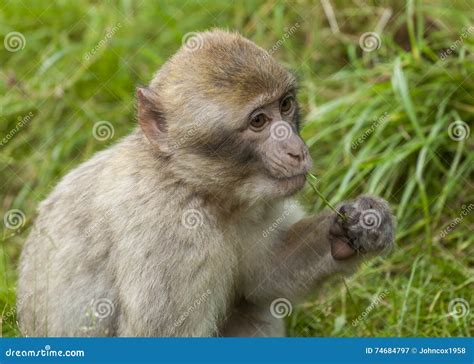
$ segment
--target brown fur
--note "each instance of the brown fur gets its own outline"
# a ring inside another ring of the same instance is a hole
[[[353,269],[362,257],[354,256],[344,261],[333,259],[331,248],[335,238],[347,240],[365,252],[377,253],[393,241],[393,219],[385,202],[375,198],[364,197],[344,204],[349,216],[347,223],[341,224],[331,212],[304,218],[304,213],[291,196],[304,185],[304,175],[312,165],[308,151],[299,135],[299,118],[297,105],[285,113],[281,107],[282,99],[296,88],[295,79],[262,49],[238,34],[215,30],[197,35],[202,46],[192,50],[184,47],[160,69],[148,88],[137,89],[139,128],[114,146],[101,152],[65,176],[39,208],[39,216],[22,252],[18,288],[18,311],[22,333],[31,336],[282,336],[284,332],[282,320],[270,311],[272,300],[284,298],[296,303],[314,290],[322,279],[332,274]],[[358,217],[369,205],[381,216],[381,226],[370,233],[357,225]],[[281,123],[290,134],[283,140],[272,137],[271,126]],[[262,113],[268,121],[261,130],[253,124],[255,113]],[[97,311],[97,304],[107,302],[109,312]],[[337,225],[338,236],[331,234]]]

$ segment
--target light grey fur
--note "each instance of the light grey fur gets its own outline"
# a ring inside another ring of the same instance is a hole
[[[66,176],[39,208],[39,217],[22,253],[18,294],[20,323],[23,334],[30,336],[77,336],[81,335],[160,336],[271,335],[283,335],[282,320],[270,315],[270,303],[275,298],[286,297],[294,303],[314,290],[319,280],[338,271],[350,270],[351,262],[336,262],[330,255],[327,233],[332,214],[311,218],[311,228],[293,248],[282,247],[281,235],[304,216],[301,208],[291,199],[273,202],[260,201],[228,222],[220,221],[219,211],[210,209],[197,197],[178,184],[167,184],[167,168],[157,168],[152,159],[139,157],[148,152],[141,133],[137,131],[113,147],[98,154]],[[202,223],[193,228],[184,228],[182,218],[190,208],[202,213]],[[109,299],[113,306],[111,314],[103,318],[95,311],[94,302]],[[196,301],[209,289],[210,293],[196,306]],[[179,319],[192,308],[192,312]]]
[[[18,313],[22,334],[31,336],[284,336],[284,322],[269,309],[275,300],[284,298],[295,304],[314,291],[324,279],[335,273],[353,271],[363,255],[344,256],[344,260],[333,259],[334,241],[350,241],[359,252],[376,254],[392,244],[394,224],[388,205],[376,197],[362,197],[342,205],[347,211],[348,221],[340,222],[331,211],[307,217],[291,195],[301,186],[311,162],[306,149],[296,133],[289,139],[303,148],[300,161],[289,171],[286,179],[269,175],[270,162],[258,165],[258,158],[253,159],[253,165],[237,167],[240,155],[227,151],[227,162],[212,155],[212,148],[200,149],[200,139],[210,133],[227,141],[231,123],[247,123],[245,115],[253,109],[246,99],[250,91],[265,87],[269,88],[265,98],[280,108],[275,95],[284,94],[294,79],[261,49],[239,35],[216,31],[205,33],[202,50],[180,51],[157,75],[153,92],[142,90],[140,95],[149,109],[141,109],[141,127],[110,148],[97,154],[64,177],[47,199],[40,204],[38,217],[23,250],[20,261],[18,289]],[[185,122],[215,109],[220,113],[218,121],[226,120],[227,131],[215,123],[202,123],[190,134],[186,134]],[[381,218],[380,224],[370,232],[358,223],[358,216],[368,208],[376,210]],[[250,71],[245,91],[237,93],[226,77],[246,76]],[[211,103],[193,102],[191,88],[197,85]],[[256,139],[246,143],[247,153],[262,135],[247,130],[238,135]],[[190,86],[182,78],[182,73],[191,66],[195,67]],[[152,124],[166,114],[167,131],[159,130]],[[160,100],[156,100],[159,110],[155,112],[153,102],[144,99],[156,93]],[[212,67],[212,56],[220,51],[220,67]],[[170,148],[178,140],[189,144]],[[215,82],[221,87],[213,90],[209,85]],[[221,70],[232,70],[221,74],[212,74]],[[278,153],[281,144],[273,143]],[[225,111],[233,104],[233,111]],[[152,138],[158,134],[157,144]]]

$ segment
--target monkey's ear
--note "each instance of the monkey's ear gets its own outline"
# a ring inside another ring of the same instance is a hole
[[[155,146],[162,150],[167,150],[167,145],[166,137],[167,133],[167,126],[160,101],[158,96],[152,89],[145,87],[138,87],[136,91],[138,107],[138,121],[141,128],[148,140]]]

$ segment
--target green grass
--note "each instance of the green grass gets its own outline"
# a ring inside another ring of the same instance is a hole
[[[303,134],[312,152],[319,189],[332,205],[365,192],[381,195],[390,201],[398,218],[397,247],[391,255],[367,263],[360,272],[343,283],[340,277],[331,280],[319,294],[293,310],[288,320],[289,333],[294,336],[467,336],[473,335],[474,285],[474,211],[461,215],[474,201],[473,177],[474,153],[472,134],[459,142],[449,137],[449,125],[460,119],[472,129],[474,117],[474,29],[473,6],[471,2],[427,1],[332,1],[339,32],[332,31],[319,2],[248,1],[237,5],[219,1],[155,2],[67,2],[11,1],[0,4],[0,33],[3,37],[13,31],[22,33],[26,40],[25,47],[15,53],[0,48],[0,138],[10,134],[22,118],[27,120],[0,149],[0,217],[13,208],[23,211],[28,222],[19,230],[8,229],[2,224],[2,258],[0,262],[0,311],[3,317],[3,336],[19,335],[14,310],[16,267],[21,247],[35,218],[36,205],[49,193],[57,181],[70,170],[131,131],[135,127],[134,87],[148,83],[156,69],[179,47],[185,33],[217,26],[238,30],[269,50],[282,38],[274,56],[297,73],[301,81],[300,99],[306,116]],[[359,45],[360,34],[377,29],[381,35],[381,47],[371,52],[363,52]],[[92,137],[93,125],[102,119],[111,122],[115,132],[113,139],[101,142]],[[319,211],[324,205],[309,187],[299,195],[309,210]],[[460,298],[466,300],[472,310],[462,317],[450,315],[450,301]],[[392,18],[381,32],[377,25],[385,8],[392,8]],[[442,232],[460,215],[462,219],[447,235]],[[284,32],[293,25],[298,29],[285,39]],[[450,46],[456,49],[444,58],[439,55]],[[96,53],[90,57],[85,56],[95,49]],[[364,313],[365,318],[353,324]]]

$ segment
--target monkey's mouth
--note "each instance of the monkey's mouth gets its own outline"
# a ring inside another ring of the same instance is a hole
[[[287,194],[291,194],[296,192],[302,188],[304,188],[303,187],[305,183],[305,174],[300,174],[294,176],[281,178],[273,177],[279,187],[284,190]]]

